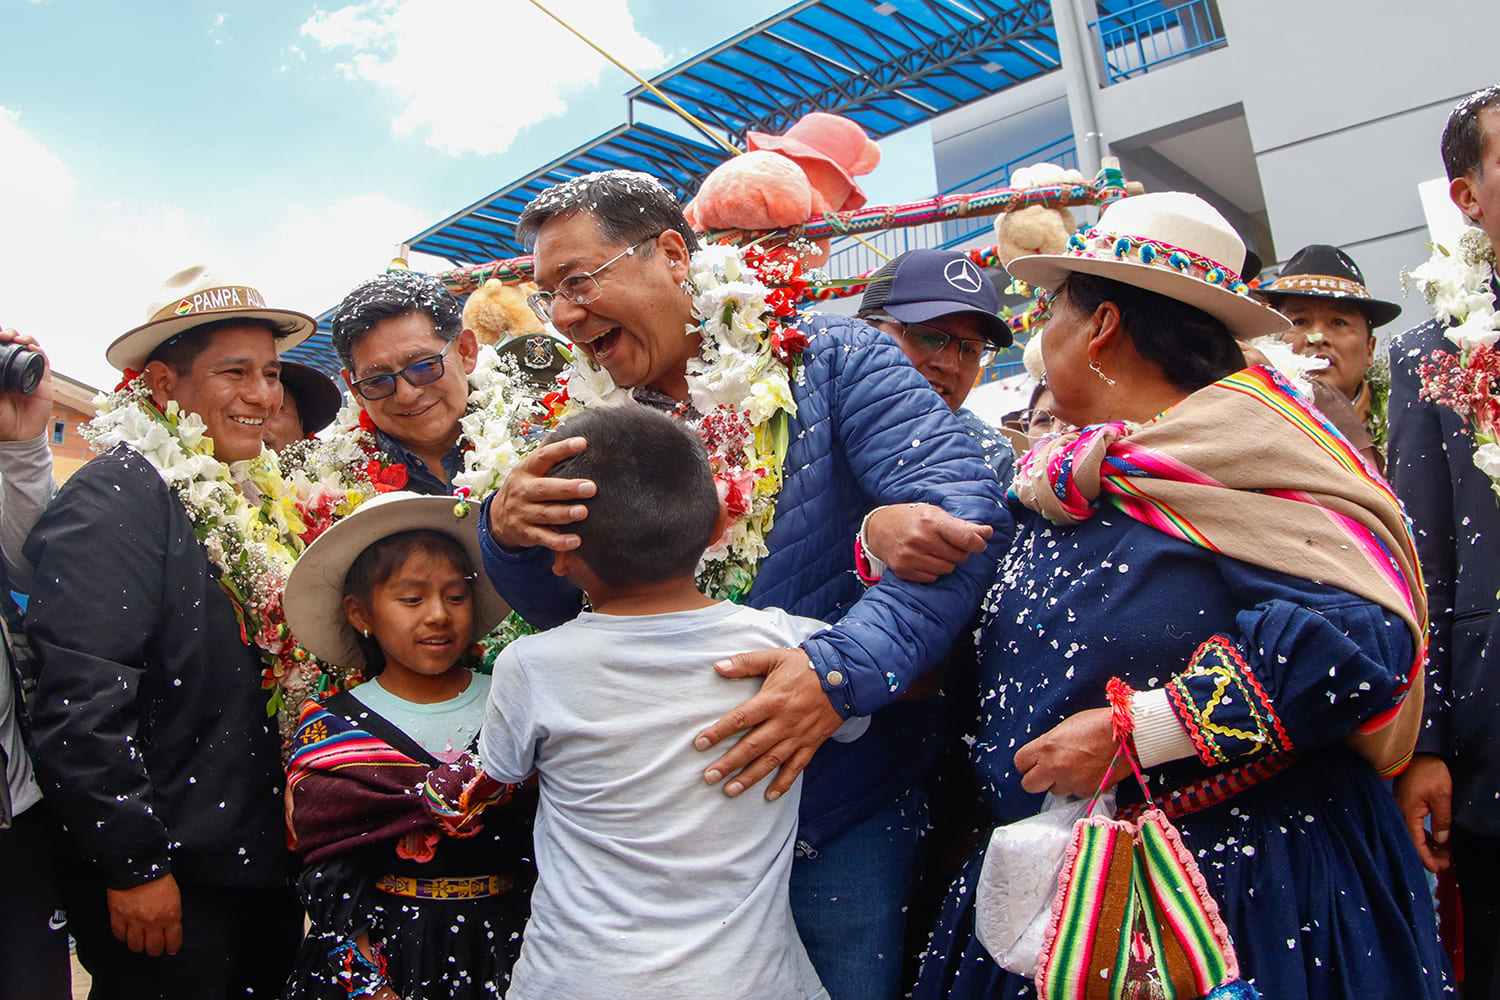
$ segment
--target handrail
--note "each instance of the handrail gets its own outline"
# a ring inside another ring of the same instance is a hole
[[[1101,17],[1088,25],[1097,39],[1104,65],[1107,85],[1147,72],[1153,67],[1228,44],[1215,0],[1191,0],[1170,6],[1160,0],[1144,0],[1121,10]]]

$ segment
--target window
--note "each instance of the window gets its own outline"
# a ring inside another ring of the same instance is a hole
[[[51,440],[53,444],[62,444],[65,436],[66,424],[64,421],[54,421],[52,428]]]

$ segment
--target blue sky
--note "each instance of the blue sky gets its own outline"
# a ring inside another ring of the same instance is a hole
[[[196,262],[262,289],[269,301],[315,313],[333,304],[358,279],[384,267],[396,243],[623,120],[631,80],[521,0],[366,0],[350,3],[226,0],[205,3],[146,0],[0,0],[0,322],[38,335],[60,371],[101,387],[115,378],[102,358],[104,344],[143,320],[146,303],[165,276]],[[548,0],[548,6],[645,75],[658,72],[783,9],[788,0],[747,0],[721,5],[659,0]],[[864,185],[875,198],[900,169],[888,164]]]

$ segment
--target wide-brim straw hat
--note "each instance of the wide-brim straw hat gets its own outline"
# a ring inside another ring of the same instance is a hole
[[[1064,253],[1027,255],[1014,259],[1006,269],[1013,277],[1054,292],[1071,273],[1093,274],[1147,290],[1197,308],[1221,321],[1239,340],[1280,333],[1291,327],[1287,318],[1252,298],[1241,274],[1247,257],[1244,242],[1218,211],[1197,196],[1176,191],[1130,196],[1107,207],[1093,228],[1072,236]]]
[[[106,360],[120,372],[143,369],[152,353],[169,339],[196,326],[228,319],[267,320],[290,332],[276,341],[277,352],[281,353],[303,342],[316,331],[317,325],[313,318],[301,312],[267,307],[261,293],[251,286],[218,277],[199,264],[170,276],[157,291],[147,309],[147,321],[117,338],[106,350]]]
[[[402,532],[425,529],[444,533],[461,543],[477,576],[473,584],[473,642],[492,631],[511,611],[507,603],[495,592],[483,570],[477,524],[481,509],[478,503],[461,502],[454,496],[427,496],[396,490],[376,496],[327,529],[299,557],[287,581],[282,601],[288,626],[298,643],[310,654],[340,666],[363,668],[366,662],[354,629],[348,624],[343,607],[343,586],[350,567],[363,551],[377,541]]]

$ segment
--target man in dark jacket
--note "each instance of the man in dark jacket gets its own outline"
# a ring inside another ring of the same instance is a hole
[[[1421,364],[1435,354],[1455,352],[1444,325],[1435,319],[1400,336],[1391,345],[1390,462],[1392,482],[1411,516],[1429,597],[1430,629],[1424,724],[1412,765],[1396,781],[1395,792],[1425,865],[1435,872],[1453,865],[1463,907],[1466,998],[1500,997],[1500,905],[1494,890],[1500,882],[1500,746],[1500,663],[1487,657],[1500,654],[1500,563],[1495,556],[1500,530],[1500,507],[1488,476],[1474,465],[1475,440],[1463,417],[1452,408],[1419,399]],[[1443,133],[1442,150],[1454,203],[1487,235],[1492,248],[1500,248],[1500,86],[1473,95],[1455,108]],[[1500,284],[1491,273],[1490,289],[1500,305]],[[1430,816],[1431,834],[1422,827]]]
[[[279,739],[261,682],[262,660],[247,640],[186,508],[149,457],[121,443],[76,471],[34,528],[24,551],[37,570],[26,622],[41,665],[32,714],[38,766],[48,803],[63,827],[68,921],[97,998],[278,997],[300,937],[300,911],[288,886]],[[266,308],[257,291],[192,268],[169,279],[150,308],[148,322],[113,342],[107,357],[121,371],[141,371],[159,409],[172,402],[201,417],[221,463],[258,456],[264,423],[281,403],[277,350],[303,340],[315,326],[304,314]]]
[[[705,753],[705,778],[735,796],[779,768],[766,794],[778,797],[806,767],[791,898],[798,929],[821,979],[835,1000],[874,1000],[895,995],[899,987],[903,910],[925,817],[914,764],[933,724],[932,713],[898,700],[950,647],[971,615],[1014,528],[981,450],[889,338],[860,320],[812,315],[795,324],[809,339],[790,390],[797,409],[785,428],[788,442],[774,525],[745,602],[835,623],[797,648],[742,655],[717,667],[728,676],[767,675],[761,693],[697,736],[701,751],[741,731],[749,730],[722,758]],[[525,211],[518,229],[536,245],[537,310],[592,363],[640,402],[678,412],[689,400],[690,360],[698,357],[703,336],[693,314],[688,264],[697,240],[669,193],[650,177],[618,171],[586,176],[548,190]],[[580,591],[550,573],[553,551],[577,547],[565,525],[584,516],[569,500],[593,494],[592,482],[547,478],[552,464],[586,445],[575,438],[533,451],[487,501],[481,532],[486,571],[513,608],[539,628],[557,624],[580,611]],[[933,584],[889,578],[866,591],[855,574],[854,540],[864,516],[881,505],[925,540],[943,571]],[[823,742],[850,715],[873,715],[867,735],[848,745]]]

